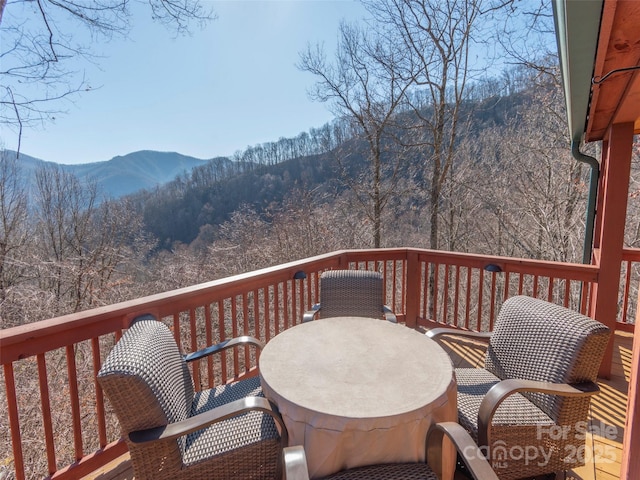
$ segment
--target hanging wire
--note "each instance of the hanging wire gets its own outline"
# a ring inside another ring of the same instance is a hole
[[[592,80],[592,84],[597,85],[601,84],[603,82],[609,77],[614,74],[630,71],[636,70],[640,69],[640,65],[635,66],[616,69],[609,72],[602,76],[598,77],[593,77]]]

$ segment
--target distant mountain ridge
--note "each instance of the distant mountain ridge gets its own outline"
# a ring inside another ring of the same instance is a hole
[[[108,197],[117,198],[146,189],[151,189],[167,183],[183,173],[188,173],[194,168],[210,162],[222,162],[228,165],[232,161],[225,157],[219,157],[206,160],[184,155],[174,152],[163,152],[147,150],[142,150],[121,156],[117,156],[107,161],[73,165],[59,165],[66,171],[73,173],[80,179],[87,178],[95,180],[103,193]],[[25,175],[27,184],[33,185],[35,171],[38,167],[53,163],[24,154],[20,153],[19,162]],[[7,150],[10,155],[15,155],[15,152]]]

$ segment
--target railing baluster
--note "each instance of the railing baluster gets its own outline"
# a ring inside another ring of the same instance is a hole
[[[631,282],[631,274],[632,268],[631,261],[626,261],[625,263],[626,267],[626,271],[623,297],[622,318],[619,320],[623,323],[627,323],[627,313],[628,305],[629,293]]]
[[[37,357],[40,397],[44,430],[48,470],[49,474],[53,474],[57,469],[56,463],[55,448],[53,429],[51,419],[51,412],[47,372],[45,354],[38,354]]]
[[[490,302],[489,325],[489,331],[493,330],[494,321],[495,317],[495,312],[496,290],[496,272],[491,272],[491,289]]]
[[[264,338],[261,333],[261,314],[259,306],[260,293],[260,289],[258,288],[252,290],[249,307],[250,312],[249,323],[249,330],[247,335],[251,335],[259,339]],[[251,318],[253,318],[253,329],[251,332]],[[250,350],[251,356],[253,356],[253,354]]]
[[[249,316],[249,294],[245,292],[242,296],[242,300],[243,306],[242,310],[243,312],[243,330],[242,335],[250,335]],[[250,366],[250,349],[243,346],[244,354],[244,371],[245,373],[249,370]],[[256,321],[254,317],[254,322]],[[256,294],[252,292],[250,293]]]
[[[400,299],[399,303],[396,298],[394,301],[395,308],[400,310],[404,314],[406,319],[407,310],[406,308],[406,304],[404,301],[407,295],[407,281],[409,265],[408,266],[408,261],[400,262],[401,266],[401,284]],[[398,303],[401,305],[398,308]],[[395,273],[394,276],[395,279]]]
[[[289,283],[288,280],[283,282],[283,299],[284,305],[283,303],[284,325],[284,329],[289,329],[289,309],[288,307],[291,303],[289,298],[288,285]]]
[[[564,298],[565,296],[563,305],[567,308],[570,308],[571,290],[571,282],[567,277],[565,280]]]
[[[581,287],[582,294],[580,300],[580,309],[581,313],[585,313],[589,310],[591,302],[590,301],[590,293],[589,284],[586,282],[582,282]]]
[[[555,278],[553,277],[549,277],[548,280],[548,291],[547,295],[548,297],[547,301],[552,302],[553,302],[553,298],[554,286]]]
[[[510,273],[511,272],[507,271],[504,274],[504,291],[502,301],[504,302],[508,297],[509,299],[510,283]]]
[[[213,338],[213,328],[211,314],[211,305],[207,303],[204,307],[205,321],[205,332],[206,346],[213,345],[215,342]],[[213,388],[214,384],[214,379],[213,356],[209,355],[206,360],[207,372],[207,388]]]
[[[484,269],[480,268],[476,270],[479,272],[478,289],[478,307],[476,325],[475,329],[482,332],[482,313],[483,309],[484,289]]]
[[[383,261],[382,264],[383,268],[384,288],[383,292],[385,304],[389,305],[392,311],[399,313],[396,308],[397,282],[397,273],[394,262]],[[390,283],[390,291],[388,287]]]
[[[439,270],[440,264],[433,262],[432,266],[434,274],[433,277],[432,307],[432,315],[434,320],[438,322],[438,314],[439,280]]]
[[[321,272],[317,272],[315,273],[314,274],[314,278],[315,298],[315,302],[311,302],[314,303],[318,303],[320,298],[320,286],[319,288]]]
[[[296,325],[297,311],[297,300],[298,296],[297,295],[296,281],[291,279],[291,326]]]
[[[522,295],[523,293],[524,274],[522,273],[519,274],[518,289],[518,295]]]
[[[298,311],[296,316],[294,316],[294,323],[297,324],[301,323],[304,312],[304,280],[297,281],[293,280],[294,284],[298,283],[299,296]]]
[[[74,443],[75,459],[80,460],[83,456],[83,450],[82,433],[80,415],[79,394],[77,380],[77,371],[75,359],[75,345],[68,345],[66,348],[66,355],[68,378],[70,402],[71,404],[73,431]]]
[[[13,458],[16,480],[25,480],[25,470],[22,447],[20,424],[18,410],[14,375],[13,368],[13,363],[7,363],[3,365],[6,394],[10,429],[11,433]]]
[[[423,288],[421,290],[423,296],[422,301],[422,310],[421,314],[423,318],[429,319],[428,303],[429,275],[429,264],[426,262],[422,262],[422,274],[421,276],[423,284]]]
[[[454,312],[453,314],[454,318],[454,324],[459,327],[459,301],[460,279],[460,266],[456,264],[455,269],[455,279],[454,302]]]
[[[307,302],[306,302],[304,310],[307,311],[311,306],[314,302],[313,303],[312,290],[312,277],[310,273],[305,280],[303,280],[305,283],[307,291]]]
[[[104,400],[101,387],[97,381],[97,375],[101,366],[100,345],[100,340],[97,336],[91,339],[92,345],[92,356],[94,380],[94,386],[96,397],[96,415],[98,426],[99,444],[101,448],[105,447],[107,443],[106,425],[104,404]]]
[[[279,334],[280,330],[280,293],[279,295],[280,289],[280,284],[275,284],[274,287],[274,325],[275,335]]]
[[[219,339],[221,343],[226,340],[225,304],[225,300],[222,299],[217,301],[218,307],[218,317]],[[220,354],[221,370],[221,382],[222,384],[226,383],[228,378],[227,365],[227,353],[224,349]]]
[[[198,351],[197,334],[196,312],[194,308],[190,308],[189,311],[190,333],[191,345],[191,351],[194,352]],[[200,391],[202,388],[200,377],[200,360],[194,360],[191,364],[193,380],[196,390]]]
[[[443,323],[448,324],[449,312],[449,264],[445,264],[444,269],[443,290],[444,288],[443,297],[443,302],[442,300],[443,305],[442,310],[443,308]]]
[[[178,347],[181,351],[182,349],[181,330],[180,319],[180,313],[174,313],[173,316],[173,321],[174,337],[178,346]]]
[[[231,315],[232,333],[231,337],[234,338],[238,336],[238,329],[237,320],[238,316],[237,301],[237,296],[234,295],[231,299]],[[239,356],[237,348],[233,348],[233,373],[235,379],[239,376]]]
[[[249,297],[251,294],[251,292],[245,292],[241,295],[242,301],[242,321],[243,319],[242,327],[242,331],[239,335],[250,335],[249,316],[250,315],[249,308],[250,303]]]
[[[264,321],[265,335],[264,339],[267,343],[271,338],[271,293],[273,286],[271,285],[266,285],[264,292],[263,300],[264,316]]]

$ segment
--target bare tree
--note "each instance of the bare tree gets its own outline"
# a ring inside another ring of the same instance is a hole
[[[519,103],[514,103],[508,116],[496,125],[483,128],[480,135],[464,136],[457,150],[457,155],[462,157],[452,170],[456,173],[450,184],[456,188],[455,201],[467,201],[464,210],[474,209],[474,216],[468,217],[465,229],[469,234],[469,240],[464,250],[480,253],[568,262],[580,261],[584,224],[584,215],[587,192],[587,167],[573,160],[566,146],[568,141],[564,118],[561,86],[547,78],[547,84],[540,83],[519,97]],[[465,173],[458,164],[472,165],[472,169]]]
[[[502,23],[494,32],[492,39],[508,59],[509,63],[525,67],[521,71],[537,72],[538,77],[548,81],[557,77],[556,69],[558,64],[554,20],[551,2],[544,0],[530,0],[526,2],[519,2],[512,0],[508,0],[509,7],[502,18]],[[508,71],[508,73],[519,72],[515,68]],[[532,80],[532,76],[528,74],[528,80]]]
[[[2,92],[0,96],[0,123],[17,130],[20,138],[23,128],[51,120],[64,111],[61,100],[72,99],[79,93],[91,89],[87,79],[73,68],[77,59],[95,61],[90,48],[81,43],[82,31],[86,30],[92,41],[108,39],[115,35],[126,36],[130,28],[132,0],[99,0],[88,2],[78,2],[71,0],[40,0],[7,2],[0,0],[0,22],[3,36],[0,51],[0,81]],[[191,21],[206,22],[212,18],[212,12],[198,0],[147,0],[154,19],[180,34],[186,32]],[[72,31],[63,31],[65,25],[75,25]]]
[[[84,265],[87,255],[87,238],[90,226],[90,217],[97,205],[97,187],[95,181],[84,184],[72,174],[65,171],[58,165],[40,167],[36,172],[36,211],[40,245],[42,250],[39,268],[40,288],[54,292],[56,300],[61,303],[70,298],[74,299],[74,311],[80,307]]]
[[[310,98],[323,102],[330,102],[335,116],[349,119],[357,138],[361,138],[367,143],[366,151],[369,169],[365,177],[354,177],[347,158],[337,157],[345,181],[355,194],[356,199],[363,207],[373,225],[375,249],[381,247],[382,213],[387,203],[394,193],[403,156],[396,139],[400,126],[396,116],[407,102],[406,95],[414,80],[400,74],[394,67],[404,62],[404,52],[391,38],[377,35],[373,32],[342,22],[339,29],[339,40],[334,62],[328,62],[322,48],[309,46],[300,56],[299,68],[315,75],[318,79]]]
[[[141,215],[135,213],[132,205],[125,200],[121,201],[101,200],[95,181],[85,179],[81,180],[59,166],[47,166],[36,171],[36,182],[37,188],[35,204],[39,251],[33,261],[34,268],[39,272],[38,278],[40,290],[52,292],[59,306],[60,314],[107,303],[112,282],[124,280],[115,276],[121,266],[141,260],[152,244],[143,232]],[[141,251],[133,253],[137,247]]]
[[[410,75],[416,87],[411,97],[415,120],[411,142],[418,154],[425,159],[423,168],[416,169],[415,176],[418,187],[427,191],[430,223],[429,247],[438,248],[438,230],[442,191],[455,157],[455,151],[459,133],[470,113],[469,109],[465,108],[466,90],[471,75],[470,52],[472,41],[477,40],[480,16],[500,6],[489,0],[366,0],[365,4],[379,25],[383,26],[389,36],[397,36],[410,58],[409,64],[405,61],[396,68],[403,76]]]
[[[26,188],[21,180],[20,167],[15,156],[10,155],[8,151],[0,151],[0,304],[5,300],[6,290],[20,280],[22,270],[19,250],[27,243],[28,236],[27,223],[27,195]]]

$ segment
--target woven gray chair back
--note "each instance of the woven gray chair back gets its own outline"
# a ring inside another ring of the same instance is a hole
[[[382,318],[384,298],[383,293],[383,278],[381,274],[375,271],[357,270],[332,270],[322,273],[320,280],[320,300],[321,305],[320,316],[324,318],[343,316],[349,316]]]
[[[575,383],[587,381],[595,382],[610,334],[609,329],[603,324],[570,309],[541,300],[525,296],[514,296],[505,301],[500,310],[490,341],[485,362],[485,368],[501,379],[512,378],[559,383]],[[557,420],[563,401],[562,397],[539,394],[526,394],[528,398],[552,418]]]
[[[110,402],[119,421],[124,436],[133,431],[160,426],[186,419],[190,414],[194,393],[194,389],[190,373],[171,332],[167,326],[147,314],[135,320],[109,354],[98,374],[98,381]],[[176,445],[176,459],[184,449],[184,437]]]

